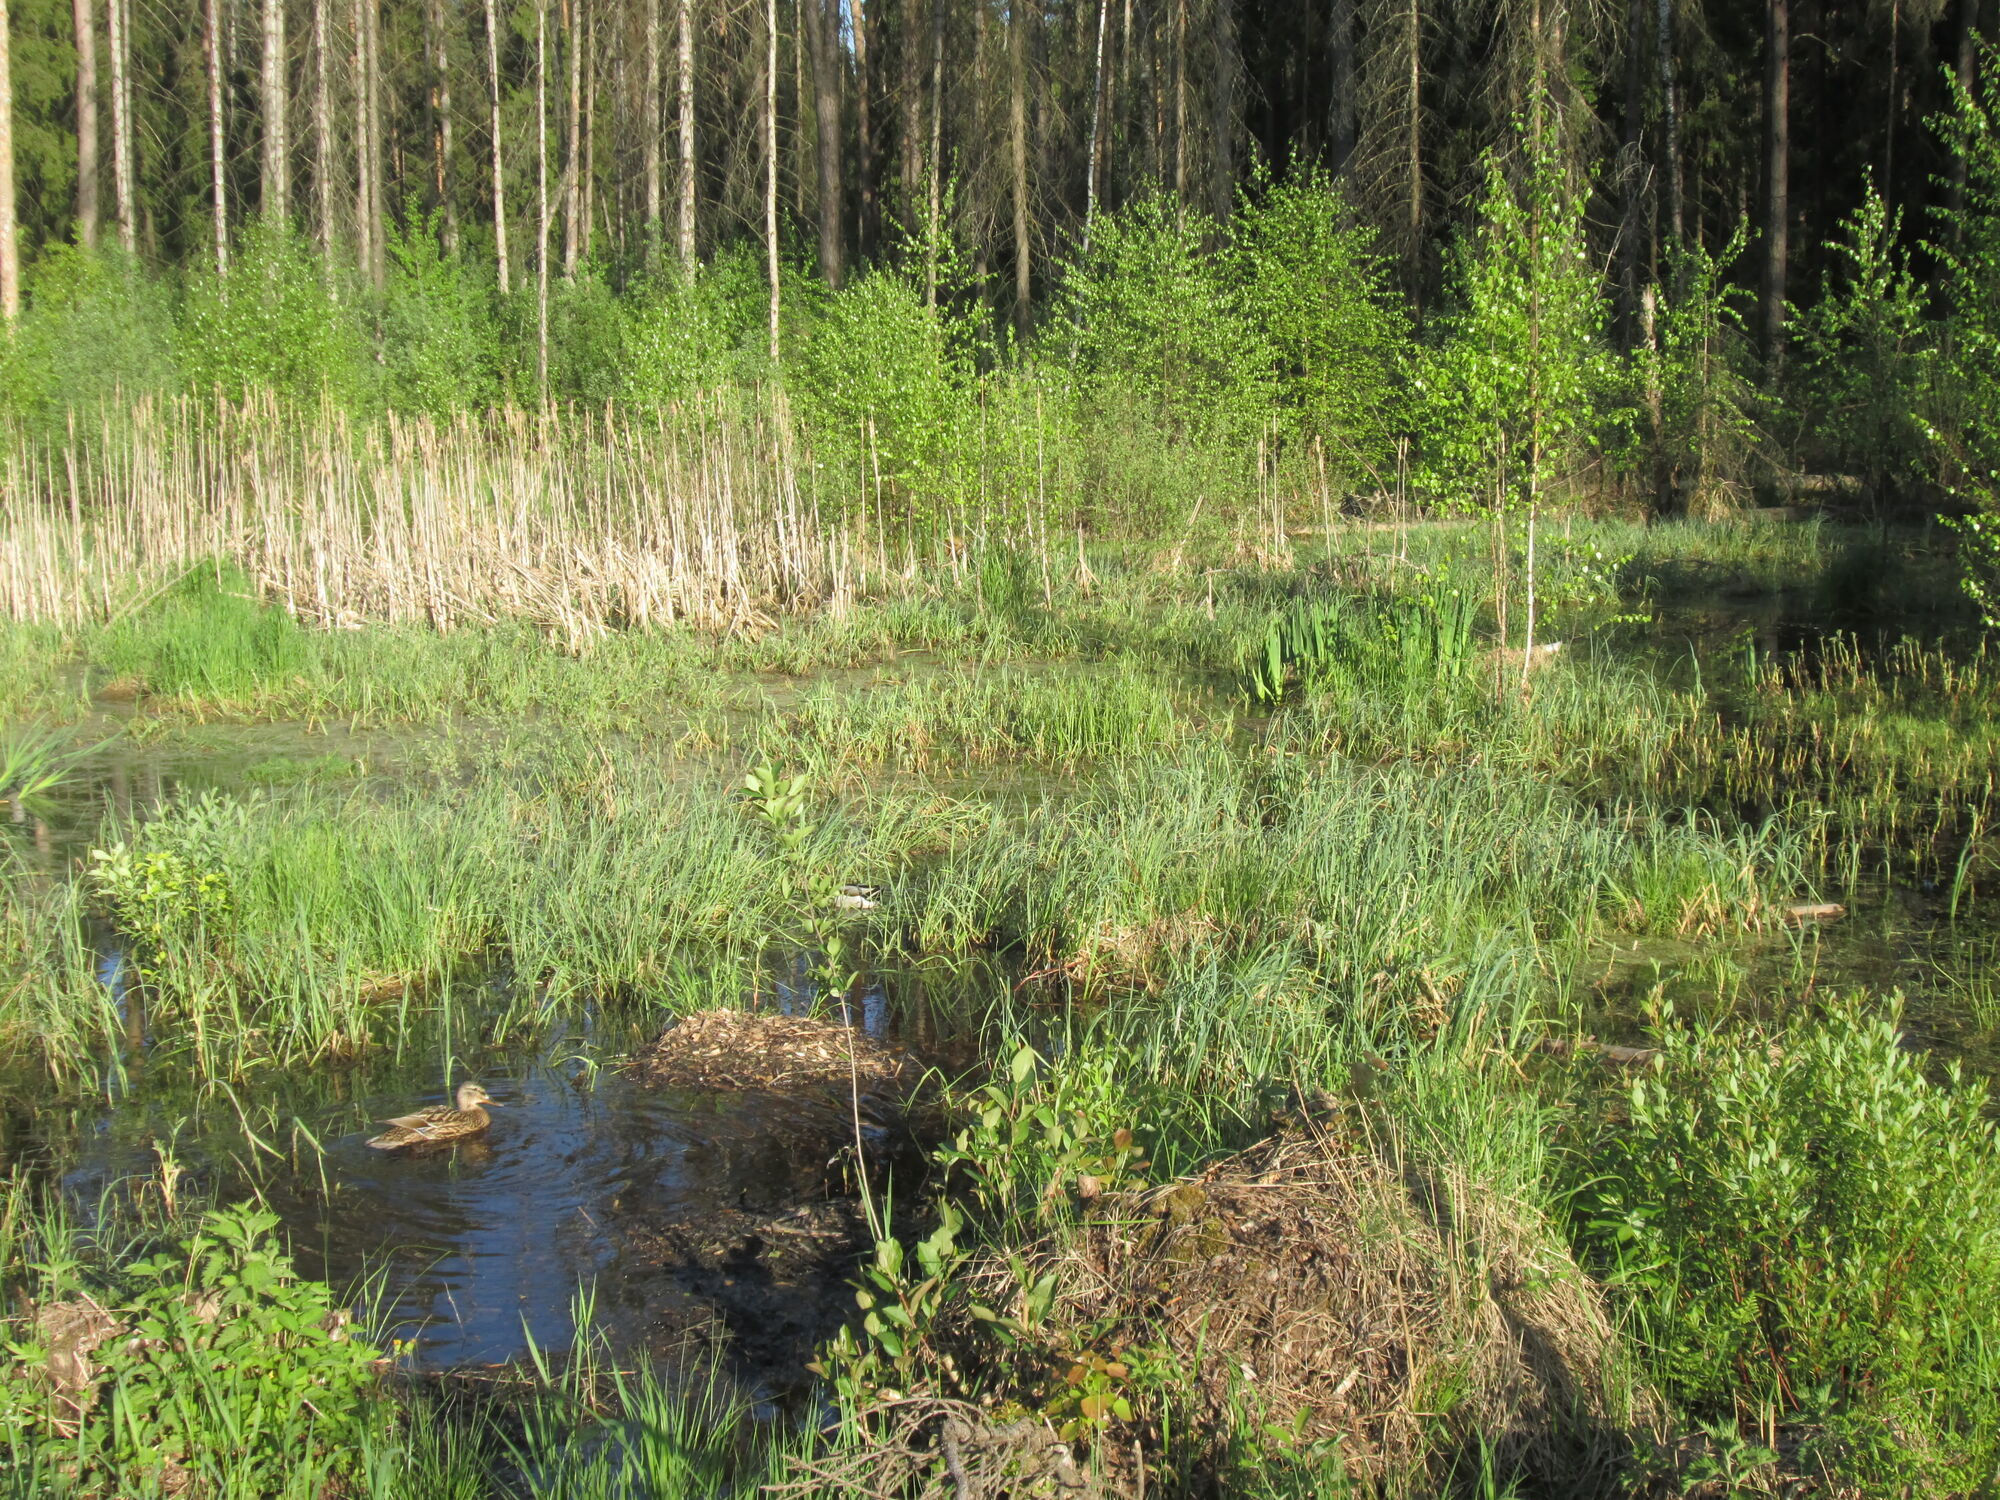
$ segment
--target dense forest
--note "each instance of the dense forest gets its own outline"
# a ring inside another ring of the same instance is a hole
[[[1679,0],[1271,0],[977,0],[423,0],[214,0],[175,9],[108,0],[13,0],[2,109],[18,224],[0,228],[0,295],[16,325],[0,384],[6,409],[41,431],[148,393],[329,399],[349,413],[452,413],[547,401],[661,411],[704,391],[785,386],[822,460],[914,505],[1003,411],[1067,412],[1080,463],[1116,446],[1119,474],[1076,479],[1091,494],[1175,491],[1173,506],[1256,473],[1321,506],[1367,495],[1474,504],[1547,484],[1681,512],[1810,494],[1925,512],[1971,496],[1987,466],[1980,418],[2000,167],[1983,92],[1980,0],[1769,0],[1759,8]]]

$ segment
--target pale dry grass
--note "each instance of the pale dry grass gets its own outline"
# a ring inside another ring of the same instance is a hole
[[[781,402],[750,410],[712,402],[660,420],[584,411],[508,412],[444,422],[394,419],[359,429],[331,407],[306,417],[255,399],[244,404],[141,403],[128,413],[46,445],[0,434],[0,618],[75,627],[131,610],[200,561],[230,562],[307,624],[339,628],[371,622],[421,622],[441,630],[505,616],[530,620],[576,646],[606,629],[684,621],[715,629],[759,628],[775,612],[846,603],[872,548],[822,519],[802,487],[790,420]]]

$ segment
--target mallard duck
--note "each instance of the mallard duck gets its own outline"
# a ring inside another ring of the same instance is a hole
[[[423,1144],[438,1144],[468,1139],[484,1132],[491,1122],[484,1106],[499,1106],[477,1082],[465,1082],[457,1087],[454,1105],[436,1105],[382,1122],[391,1128],[366,1142],[370,1148],[392,1150]]]

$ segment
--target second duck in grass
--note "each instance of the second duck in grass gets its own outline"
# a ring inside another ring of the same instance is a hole
[[[454,1105],[437,1105],[382,1122],[390,1128],[367,1142],[368,1147],[380,1150],[392,1150],[421,1145],[446,1143],[474,1138],[484,1133],[491,1122],[485,1106],[499,1107],[479,1083],[467,1082],[457,1086]]]

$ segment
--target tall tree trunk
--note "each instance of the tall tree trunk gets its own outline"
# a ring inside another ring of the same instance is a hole
[[[580,163],[580,258],[587,265],[592,254],[595,193],[596,138],[595,123],[597,111],[598,59],[596,49],[596,24],[588,0],[584,0],[582,37],[583,55],[581,67],[583,76]]]
[[[357,265],[363,275],[371,274],[374,261],[373,235],[375,224],[372,207],[375,198],[370,176],[376,162],[371,148],[369,31],[366,11],[373,0],[354,0],[352,8],[353,54],[353,94],[355,181],[354,213]]]
[[[807,35],[812,73],[816,147],[818,230],[818,254],[821,272],[828,286],[838,290],[843,278],[843,262],[841,157],[842,149],[838,70],[841,66],[838,34],[838,0],[801,0],[800,17]]]
[[[931,59],[930,82],[931,110],[927,170],[925,261],[925,298],[927,308],[936,306],[938,286],[938,262],[943,230],[941,216],[943,81],[945,31],[943,0],[931,0]]]
[[[314,189],[316,240],[326,270],[331,273],[335,239],[334,180],[335,147],[332,122],[329,0],[313,0],[312,17],[314,64],[312,119],[314,138]],[[211,108],[219,131],[221,108],[219,69],[211,73]]]
[[[1423,252],[1423,191],[1421,133],[1422,111],[1421,17],[1418,0],[1407,0],[1407,21],[1404,40],[1407,56],[1407,92],[1405,122],[1406,142],[1406,228],[1409,250],[1409,274],[1412,306],[1421,321],[1424,285]]]
[[[1968,94],[1973,90],[1976,76],[1979,0],[1959,0],[1957,8],[1957,33],[1954,69],[1959,86]],[[1948,195],[1952,243],[1956,246],[1962,244],[1964,214],[1968,183],[1968,161],[1965,153],[1953,152],[1950,165]]]
[[[869,35],[864,0],[850,0],[855,60],[855,92],[857,131],[856,176],[860,208],[858,231],[858,252],[864,260],[873,255],[878,231],[871,94],[872,86],[869,57]]]
[[[385,285],[387,264],[386,233],[387,213],[386,158],[387,132],[383,108],[382,64],[380,18],[380,0],[368,0],[365,8],[368,60],[366,71],[369,169],[370,259],[368,269],[371,281],[378,290]]]
[[[899,48],[901,112],[900,154],[900,210],[906,230],[914,229],[921,171],[922,101],[920,38],[924,32],[922,21],[924,0],[903,0],[903,13]]]
[[[536,145],[537,181],[537,388],[540,402],[546,407],[549,398],[548,321],[549,299],[549,244],[552,218],[549,189],[547,95],[547,0],[536,0],[536,71],[537,128]]]
[[[496,0],[485,0],[485,14],[489,71],[492,203],[496,253],[498,289],[503,297],[511,294],[503,163],[502,104],[499,58],[498,21]]]
[[[775,367],[780,357],[780,337],[781,295],[777,216],[778,184],[777,81],[779,40],[778,31],[778,0],[766,0],[766,53],[763,74],[763,125],[765,167],[764,230],[768,287],[768,355]]]
[[[0,0],[0,319],[10,326],[18,316],[20,307],[17,220],[15,197],[11,70],[11,31],[8,0]]]
[[[1106,25],[1110,0],[1099,0],[1094,54],[1091,119],[1086,172],[1086,208],[1083,231],[1083,250],[1088,254],[1095,214],[1098,186],[1098,172],[1104,99],[1104,66]]]
[[[287,219],[289,211],[288,89],[284,0],[262,0],[260,93],[261,125],[260,211],[266,219],[277,224]]]
[[[1240,93],[1241,65],[1234,0],[1212,0],[1214,29],[1214,78],[1212,88],[1212,210],[1218,220],[1226,220],[1232,211],[1236,182],[1236,135]]]
[[[220,0],[206,0],[204,46],[207,89],[210,185],[214,265],[218,277],[225,276],[228,268],[228,224],[226,170],[226,125],[224,109],[222,52],[223,40]]]
[[[691,275],[695,268],[696,246],[696,149],[694,103],[694,63],[692,13],[695,0],[679,0],[677,44],[679,157],[679,208],[677,226],[679,257],[684,274]]]
[[[114,200],[121,247],[128,254],[137,254],[137,220],[134,201],[133,142],[129,85],[129,19],[124,8],[128,0],[109,0],[107,12],[111,83]]]
[[[1619,246],[1621,313],[1624,340],[1629,348],[1637,344],[1639,317],[1638,299],[1643,188],[1644,182],[1642,140],[1644,85],[1643,46],[1647,21],[1645,0],[1627,0],[1622,148],[1619,165],[1624,197]]]
[[[78,144],[78,166],[76,200],[79,240],[85,247],[96,248],[100,225],[97,75],[97,47],[94,24],[94,0],[72,0],[72,14],[77,60],[75,107]]]
[[[1188,110],[1187,47],[1187,9],[1189,0],[1173,0],[1172,40],[1170,46],[1172,80],[1174,153],[1173,190],[1178,212],[1184,213],[1187,200],[1187,132]]]
[[[1668,206],[1668,230],[1671,238],[1677,245],[1684,236],[1684,216],[1682,186],[1682,166],[1679,135],[1680,125],[1675,76],[1672,19],[1672,0],[1657,0],[1656,21],[1656,54],[1662,101],[1664,139],[1661,168]]]
[[[1789,119],[1790,0],[1767,0],[1764,144],[1765,195],[1764,208],[1765,261],[1760,312],[1767,381],[1775,382],[1779,375],[1783,354],[1789,227],[1790,124]]]
[[[1329,23],[1329,83],[1330,99],[1329,118],[1330,154],[1335,173],[1346,173],[1352,161],[1358,140],[1358,114],[1356,100],[1356,0],[1332,0]]]
[[[644,103],[640,113],[645,182],[646,265],[651,268],[657,264],[663,237],[664,153],[660,0],[641,0],[645,7],[644,36]]]
[[[581,78],[582,34],[584,29],[583,0],[564,0],[563,6],[567,56],[567,122],[561,190],[564,223],[563,272],[565,279],[574,279],[581,247],[581,226],[579,222],[581,175]]]
[[[1014,252],[1014,320],[1017,343],[1025,345],[1031,329],[1031,247],[1028,194],[1027,111],[1027,36],[1035,0],[1012,0],[1008,22],[1010,167]]]
[[[446,254],[455,254],[457,247],[457,225],[451,175],[453,147],[451,76],[446,19],[448,0],[427,0],[427,27],[431,43],[433,187],[441,222],[442,246]],[[456,0],[449,0],[451,13],[455,16]]]

